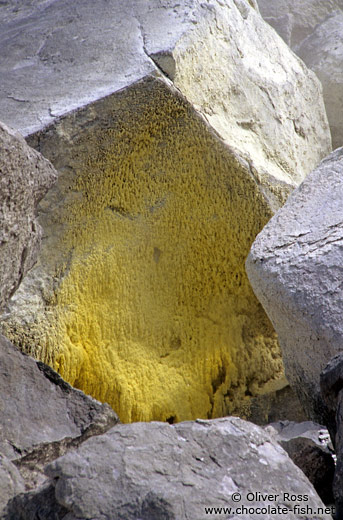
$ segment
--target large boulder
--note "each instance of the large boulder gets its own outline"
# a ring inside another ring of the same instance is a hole
[[[323,94],[331,131],[333,149],[343,145],[343,26],[343,0],[304,0],[300,2],[296,0],[258,0],[260,11],[265,20],[271,25],[293,50],[318,77],[323,85]]]
[[[79,445],[93,435],[104,433],[118,422],[118,417],[108,405],[102,404],[74,389],[49,367],[20,352],[4,337],[0,335],[0,511],[12,497],[25,489],[33,488],[46,479],[42,469],[47,463]]]
[[[17,288],[23,277],[32,266],[36,260],[41,238],[41,230],[35,215],[37,206],[39,202],[57,178],[57,173],[49,161],[36,151],[29,147],[22,136],[0,122],[0,282],[0,311]]]
[[[247,273],[256,294],[262,303],[277,331],[282,350],[286,373],[291,385],[295,387],[308,413],[321,424],[326,424],[331,416],[321,398],[319,385],[321,372],[331,358],[342,349],[343,333],[342,313],[343,287],[341,281],[343,265],[343,205],[343,148],[339,148],[325,159],[290,196],[288,200],[256,238],[246,262]]]
[[[118,425],[107,433],[89,440],[76,450],[67,454],[48,465],[46,472],[50,479],[49,483],[33,492],[20,496],[9,504],[4,520],[26,520],[37,517],[37,510],[41,520],[69,518],[67,520],[105,519],[180,520],[214,518],[221,514],[228,518],[256,519],[263,518],[269,520],[284,516],[290,520],[309,518],[320,520],[330,519],[331,508],[326,508],[303,473],[294,464],[279,444],[260,428],[237,418],[222,419],[180,423],[176,425],[155,422]],[[61,515],[54,513],[62,510]]]
[[[301,2],[297,0],[257,0],[260,11],[263,17],[278,33],[291,48],[296,52],[299,46],[307,37],[311,35],[317,26],[333,13],[339,12],[343,7],[343,0],[325,0],[325,3],[321,0],[301,0]]]
[[[17,14],[8,9],[0,31],[1,113],[27,135],[28,142],[50,159],[60,172],[58,184],[41,203],[39,213],[45,238],[38,266],[26,278],[4,316],[2,329],[20,348],[51,365],[72,384],[103,401],[109,402],[124,422],[155,419],[172,422],[199,417],[214,417],[237,411],[249,396],[260,393],[266,383],[282,375],[282,363],[275,332],[251,289],[244,270],[244,261],[254,237],[292,190],[330,149],[329,132],[318,80],[264,22],[256,9],[244,0],[201,2],[197,0],[142,2],[80,0],[72,3],[64,1],[33,4]]]
[[[320,80],[323,86],[323,94],[331,131],[333,148],[336,148],[343,145],[343,11],[336,11],[329,17],[315,28],[312,34],[307,37],[298,48],[297,53],[304,61],[308,67],[314,71]]]

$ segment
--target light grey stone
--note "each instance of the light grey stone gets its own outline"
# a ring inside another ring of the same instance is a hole
[[[343,11],[336,11],[321,23],[317,25],[313,32],[307,37],[297,49],[297,53],[310,69],[314,71],[320,80],[323,86],[323,94],[331,131],[333,148],[339,147],[343,145]]]
[[[36,260],[40,244],[41,234],[41,229],[37,222],[35,213],[39,202],[57,178],[57,173],[49,161],[36,151],[29,147],[22,136],[0,122],[0,281],[0,311],[16,290],[25,274],[32,266]]]
[[[296,389],[308,413],[321,424],[325,424],[329,414],[319,391],[320,372],[334,355],[341,351],[343,334],[342,317],[343,288],[341,283],[343,270],[343,174],[343,149],[339,148],[325,159],[305,180],[298,189],[294,191],[285,204],[270,221],[256,238],[246,262],[247,273],[254,290],[270,318],[277,332],[282,349],[286,372],[291,385]]]
[[[259,512],[235,510],[240,507],[283,507],[287,509],[286,517],[290,520],[306,518],[297,507],[304,507],[303,499],[314,513],[311,518],[319,520],[329,519],[330,515],[325,513],[324,506],[306,477],[294,464],[279,444],[260,428],[238,418],[227,418],[210,421],[204,420],[171,425],[164,423],[136,423],[129,425],[118,425],[106,434],[89,440],[78,449],[51,463],[46,470],[55,489],[55,503],[51,503],[50,508],[64,508],[64,520],[113,520],[178,520],[214,518],[215,513],[206,513],[206,508],[227,506],[226,517],[256,520],[262,516]],[[5,520],[33,518],[25,511],[35,512],[33,505],[47,488],[19,498],[8,512]],[[278,515],[274,512],[263,511],[263,519],[272,520]],[[259,493],[276,495],[264,500],[252,493]],[[238,503],[234,501],[235,493],[240,493],[242,498]],[[51,518],[48,511],[40,516],[41,520]]]
[[[320,0],[304,0],[300,2],[295,0],[259,0],[260,11],[265,20],[271,25],[308,67],[316,73],[323,86],[323,94],[332,136],[333,149],[343,145],[343,42],[343,0],[328,0],[324,2]]]
[[[311,35],[318,24],[320,24],[329,16],[334,12],[343,9],[343,0],[300,0],[257,0],[261,15],[272,26],[291,48],[297,52],[297,48],[306,37]]]
[[[0,453],[15,462],[24,480],[27,489],[33,488],[44,480],[43,468],[47,463],[63,454],[69,449],[76,447],[92,435],[97,435],[106,431],[118,421],[118,417],[108,405],[102,404],[70,386],[55,372],[49,367],[21,353],[4,337],[0,335]]]

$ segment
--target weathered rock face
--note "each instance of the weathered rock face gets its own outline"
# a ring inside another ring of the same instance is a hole
[[[333,147],[336,148],[343,145],[343,39],[343,11],[334,12],[334,13],[317,27],[313,32],[298,48],[297,53],[304,61],[317,75],[323,86],[323,93],[332,136]]]
[[[2,7],[4,20],[1,29],[1,43],[3,59],[0,63],[0,72],[2,77],[0,110],[5,120],[26,135],[31,134],[61,115],[131,84],[149,74],[155,74],[158,67],[205,117],[225,141],[251,157],[259,174],[265,173],[292,184],[299,182],[319,161],[329,146],[325,116],[317,83],[303,64],[294,58],[263,22],[257,10],[247,0],[231,0],[225,4],[217,0],[209,5],[193,0],[183,0],[176,6],[167,0],[163,0],[158,6],[153,2],[101,1],[101,6],[89,0],[76,3],[72,9],[68,0],[57,2],[38,3],[20,10]],[[126,36],[131,33],[129,45]]]
[[[340,11],[343,7],[343,0],[327,0],[324,2],[320,0],[303,0],[300,2],[296,0],[261,0],[257,0],[260,11],[263,17],[278,33],[291,48],[296,52],[303,40],[312,34],[316,27],[334,12]]]
[[[277,331],[283,354],[287,376],[290,382],[296,389],[307,411],[322,424],[326,424],[328,414],[320,395],[319,388],[320,372],[335,353],[341,352],[343,334],[341,314],[343,295],[341,282],[342,270],[343,234],[342,230],[343,214],[342,202],[343,194],[343,149],[339,148],[326,158],[315,171],[310,174],[296,191],[292,193],[285,205],[271,220],[255,240],[246,263],[247,272],[255,292],[265,308]]]
[[[117,423],[118,418],[111,408],[98,402],[67,384],[49,367],[23,354],[13,347],[8,340],[0,335],[0,505],[0,511],[13,496],[26,489],[33,488],[46,479],[42,469],[47,463],[65,453],[69,449],[77,447],[91,436],[101,434]]]
[[[72,387],[61,379],[57,374],[48,367],[23,354],[13,347],[7,339],[0,335],[0,375],[0,392],[2,403],[0,410],[1,435],[0,440],[0,452],[4,454],[11,459],[16,459],[30,451],[33,447],[43,443],[58,441],[66,437],[78,437],[88,429],[97,425],[104,424],[113,425],[117,420],[116,415],[108,405],[102,404]]]
[[[39,503],[48,495],[50,508],[40,515],[41,520],[51,518],[51,513],[63,508],[63,515],[56,514],[55,518],[65,518],[69,520],[98,518],[109,519],[182,520],[188,518],[214,518],[215,512],[210,508],[228,508],[221,513],[234,517],[237,507],[237,514],[246,519],[264,518],[269,520],[281,515],[291,519],[305,518],[304,505],[312,509],[314,519],[329,519],[324,506],[303,473],[293,463],[281,447],[266,433],[260,428],[237,418],[228,418],[209,421],[186,422],[171,426],[165,423],[139,423],[117,426],[104,435],[89,440],[78,449],[51,463],[46,470],[50,480],[50,486],[19,498],[10,504],[5,519],[23,520],[34,517]],[[264,500],[253,494],[257,492],[276,495],[268,500]],[[238,504],[234,502],[235,493],[242,497]],[[266,511],[253,511],[248,508],[262,508]],[[244,505],[246,512],[241,510]]]
[[[57,173],[49,161],[27,145],[22,136],[0,123],[0,253],[0,309],[2,309],[7,301],[17,288],[23,277],[35,262],[40,244],[41,230],[35,217],[36,206],[57,177]]]
[[[73,385],[112,405],[124,422],[157,419],[171,422],[199,417],[216,417],[235,411],[245,399],[283,371],[274,330],[252,292],[244,270],[244,260],[254,238],[289,192],[331,148],[319,82],[292,53],[245,0],[206,4],[189,0],[176,5],[170,2],[88,2],[50,2],[17,19],[7,10],[8,20],[1,30],[6,58],[0,65],[4,93],[1,109],[11,121],[19,100],[25,95],[27,112],[12,124],[21,125],[30,143],[48,157],[60,171],[59,182],[39,207],[45,239],[39,263],[16,294],[3,323],[3,329],[20,348],[51,365]],[[58,120],[54,115],[82,106]],[[51,126],[35,132],[50,120]],[[129,49],[126,34],[131,34]]]
[[[279,34],[304,62],[312,70],[317,74],[323,86],[323,94],[331,131],[333,149],[343,145],[343,53],[343,0],[330,0],[323,2],[319,0],[302,0],[301,2],[292,0],[277,0],[272,2],[268,0],[258,0],[260,11],[266,21],[272,25]]]

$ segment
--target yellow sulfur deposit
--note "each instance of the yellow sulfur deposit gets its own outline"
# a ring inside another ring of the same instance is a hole
[[[44,261],[60,253],[59,279],[44,315],[46,333],[33,335],[40,344],[39,357],[53,366],[67,381],[98,399],[110,403],[123,422],[158,420],[176,421],[221,416],[236,410],[245,398],[281,371],[280,355],[272,327],[253,294],[244,271],[244,262],[253,239],[270,217],[270,210],[249,172],[209,129],[182,98],[159,81],[153,80],[139,84],[107,102],[111,107],[107,126],[102,124],[80,134],[71,160],[75,173],[67,182],[62,175],[59,190],[68,195],[58,217],[63,224],[51,250],[43,252]],[[59,130],[61,135],[67,130],[67,120]]]

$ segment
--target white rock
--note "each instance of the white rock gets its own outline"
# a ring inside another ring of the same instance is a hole
[[[320,372],[334,355],[342,350],[343,332],[342,316],[343,300],[343,287],[342,283],[343,261],[343,148],[339,148],[326,158],[291,195],[285,205],[270,221],[256,239],[246,262],[247,273],[254,290],[268,314],[277,332],[283,353],[287,378],[297,391],[309,413],[324,425],[326,419],[319,393],[319,382]]]

